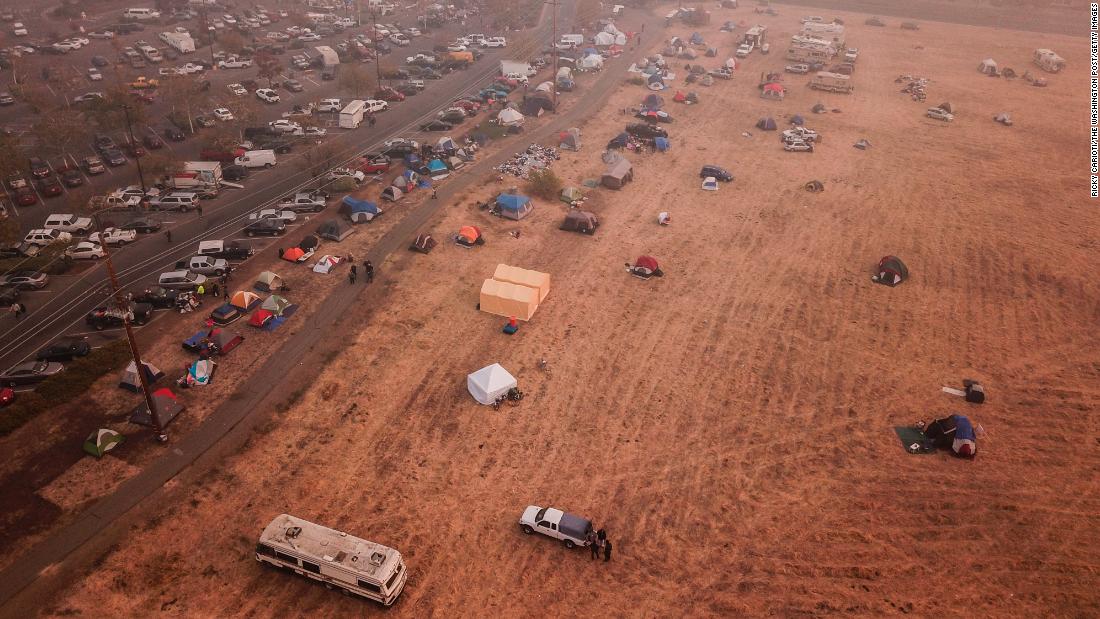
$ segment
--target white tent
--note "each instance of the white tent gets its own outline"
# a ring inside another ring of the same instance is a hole
[[[610,46],[615,44],[616,36],[613,34],[606,32],[599,32],[593,39],[593,44],[597,46]]]
[[[319,260],[313,268],[313,272],[327,274],[340,262],[340,258],[329,255],[325,255]]]
[[[625,34],[620,33],[615,35],[614,41],[614,45],[625,46],[627,42],[627,38]]]
[[[497,362],[468,375],[467,380],[467,388],[471,395],[480,403],[484,405],[491,405],[499,398],[506,395],[509,390],[517,386],[517,380]]]
[[[594,70],[602,68],[604,63],[602,56],[595,54],[591,54],[581,59],[578,63],[578,67],[582,69]]]
[[[983,74],[990,75],[996,75],[998,71],[997,63],[991,58],[987,58],[980,63],[978,67],[978,71]]]
[[[536,92],[543,91],[548,92],[552,92],[554,88],[553,82],[548,81],[544,81],[534,88]]]
[[[511,108],[507,108],[502,110],[501,110],[497,117],[499,123],[503,126],[507,126],[522,125],[524,122],[524,116],[516,110]]]

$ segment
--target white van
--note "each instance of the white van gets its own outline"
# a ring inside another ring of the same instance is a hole
[[[43,246],[47,246],[54,243],[69,243],[72,239],[71,233],[48,229],[36,229],[31,231],[25,236],[24,242],[31,245]]]
[[[87,217],[79,217],[73,214],[51,214],[47,218],[43,228],[48,229],[61,231],[79,235],[86,235],[92,227],[92,220]]]
[[[269,168],[276,165],[276,155],[274,150],[253,150],[245,152],[242,156],[236,158],[233,162],[237,165],[241,165],[250,168],[256,168],[260,167]]]
[[[128,19],[142,21],[157,19],[160,17],[160,12],[153,9],[145,8],[128,8],[123,13],[123,18]]]
[[[584,36],[580,34],[563,34],[559,42],[564,45],[569,45],[575,48],[583,45],[584,41]]]

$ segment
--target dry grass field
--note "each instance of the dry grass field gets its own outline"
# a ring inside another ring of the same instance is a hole
[[[1095,578],[1100,565],[1100,343],[1096,257],[1100,215],[1087,193],[1087,40],[932,23],[915,32],[863,27],[863,16],[849,15],[850,44],[862,49],[852,96],[808,90],[805,76],[785,76],[790,95],[779,103],[757,97],[758,73],[783,67],[784,42],[797,28],[793,13],[763,20],[742,8],[727,17],[772,25],[773,53],[748,59],[732,81],[697,89],[703,102],[690,108],[672,104],[672,151],[633,157],[637,180],[620,191],[594,190],[588,203],[604,224],[593,238],[557,230],[566,206],[545,201],[523,222],[498,221],[472,206],[491,186],[452,205],[430,230],[441,239],[467,222],[484,227],[488,243],[469,251],[445,242],[430,255],[404,254],[380,268],[385,295],[348,346],[297,404],[278,414],[245,449],[192,489],[174,488],[158,519],[138,530],[42,612],[120,617],[337,616],[381,614],[382,607],[342,597],[306,580],[260,568],[252,546],[269,519],[286,511],[400,549],[410,569],[409,583],[389,616],[869,616],[1085,617],[1100,614]],[[504,319],[475,311],[480,284],[500,262],[551,273],[552,291],[533,319],[512,338],[499,333]],[[519,531],[516,521],[526,504],[549,504],[592,517],[616,543],[610,564]],[[986,429],[974,461],[906,454],[891,427],[953,413],[965,413]],[[584,128],[585,149],[564,155],[554,168],[571,185],[601,174],[600,147],[628,122],[619,110],[639,102],[646,91],[626,85]],[[985,56],[1023,72],[1035,47],[1052,47],[1071,61],[1046,89],[979,75],[974,68]],[[497,411],[476,404],[465,391],[465,374],[497,361],[518,377],[527,398]],[[761,115],[782,120],[798,112],[825,138],[815,153],[786,153],[775,135],[752,127]],[[912,279],[896,289],[870,283],[871,268],[886,253],[905,259]],[[699,190],[698,168],[706,162],[724,165],[737,177],[715,194]],[[622,264],[643,253],[657,257],[667,275],[648,282],[628,276]],[[990,397],[979,407],[940,392],[967,377],[981,380]],[[930,78],[928,104],[908,100],[893,79],[903,73]],[[955,123],[927,120],[923,109],[945,100],[957,106]],[[724,13],[703,33],[729,54],[731,39],[716,31]],[[1004,110],[1017,121],[1010,129],[990,120]],[[826,184],[820,195],[801,190],[813,178]],[[841,112],[809,114],[818,100]],[[661,210],[673,212],[672,226],[655,224]],[[872,141],[866,152],[851,147],[859,137]]]

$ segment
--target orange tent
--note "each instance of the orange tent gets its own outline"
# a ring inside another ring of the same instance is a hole
[[[282,256],[283,259],[291,262],[298,262],[303,259],[305,252],[299,247],[293,247],[283,251]]]
[[[243,311],[248,311],[261,302],[260,297],[254,293],[247,291],[238,291],[231,297],[230,304],[233,306],[238,308]]]
[[[464,226],[459,230],[458,235],[463,238],[469,243],[475,243],[481,236],[481,231],[475,226]]]

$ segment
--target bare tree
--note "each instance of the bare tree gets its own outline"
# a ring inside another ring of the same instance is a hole
[[[369,72],[360,64],[349,65],[343,66],[338,78],[339,86],[340,90],[351,93],[355,98],[359,98],[364,95],[370,93],[375,87],[373,78]]]
[[[255,55],[253,59],[258,68],[258,76],[259,78],[268,80],[269,87],[274,87],[274,80],[280,73],[280,64],[274,55],[268,52],[260,52]]]
[[[195,133],[194,116],[210,102],[209,91],[203,90],[199,82],[187,79],[175,79],[164,82],[159,90],[160,96],[170,109],[169,118],[180,127],[188,127],[191,133]]]
[[[224,50],[232,54],[240,54],[245,45],[245,40],[239,33],[231,31],[218,36],[218,40]]]
[[[107,89],[104,93],[104,98],[90,102],[86,104],[86,117],[92,121],[100,130],[107,132],[127,130],[127,116],[132,124],[139,125],[147,121],[147,114],[143,105],[134,105],[134,100],[122,86],[115,86]]]
[[[321,177],[324,173],[335,165],[338,154],[334,146],[328,143],[322,143],[305,151],[303,155],[311,175],[318,179],[318,186],[322,185],[324,181]]]
[[[40,112],[38,119],[32,126],[32,132],[38,139],[40,143],[40,148],[49,158],[61,158],[68,154],[75,144],[87,144],[91,138],[87,123],[80,116],[65,108],[54,107]]]

